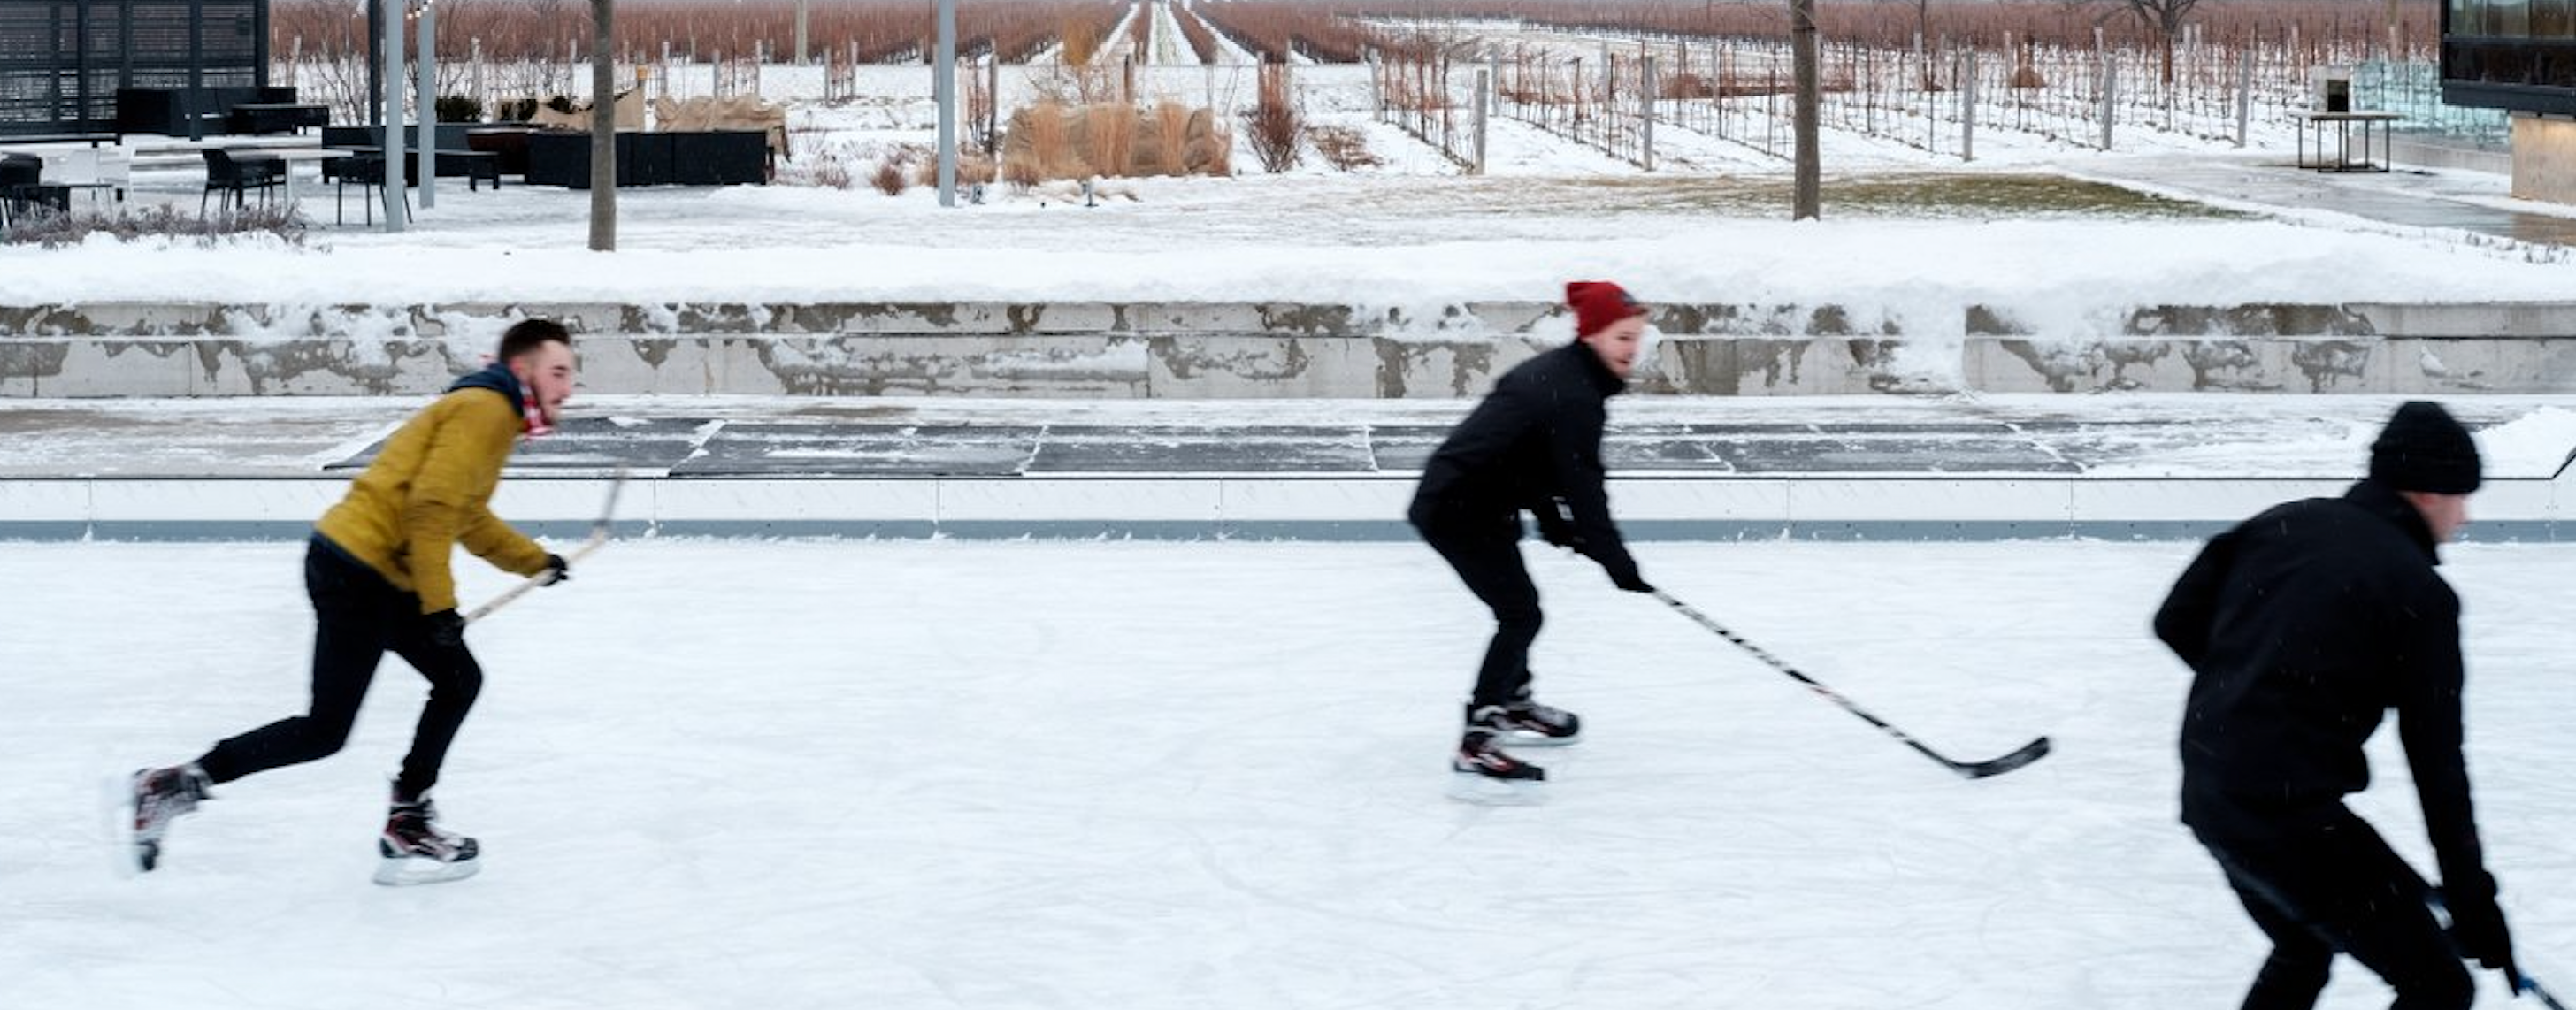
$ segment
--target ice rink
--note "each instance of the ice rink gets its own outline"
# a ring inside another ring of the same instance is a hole
[[[1527,754],[1551,770],[1547,803],[1499,809],[1445,799],[1445,755],[1488,619],[1420,544],[624,540],[470,633],[489,680],[437,793],[449,825],[483,840],[487,870],[461,884],[392,890],[367,883],[385,787],[425,688],[389,659],[348,749],[333,759],[232,783],[173,831],[163,872],[120,880],[102,827],[101,782],[302,708],[311,629],[296,544],[0,544],[0,1007],[569,1007],[1182,1008],[1676,1007],[2168,1010],[2236,1005],[2265,948],[2175,814],[2174,736],[2187,674],[2147,633],[2148,617],[2195,544],[2101,542],[1640,544],[1644,575],[1954,758],[1989,758],[2046,733],[2056,754],[1998,779],[1962,782],[1646,596],[1618,594],[1589,562],[1529,546],[1550,617],[1533,661],[1541,697],[1585,715],[1585,744]],[[2453,546],[2444,569],[2467,605],[2470,758],[2489,854],[2527,969],[2562,992],[2576,988],[2576,840],[2566,602],[2576,546]],[[2380,783],[2357,804],[2420,867],[2430,863],[2404,766],[2385,730],[2371,751]],[[2381,1007],[2386,990],[2345,961],[2324,1006]],[[469,603],[510,581],[464,559]],[[2484,1006],[2505,1002],[2497,977],[2479,973]]]

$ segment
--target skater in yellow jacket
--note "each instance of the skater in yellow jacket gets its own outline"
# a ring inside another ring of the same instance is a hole
[[[566,562],[502,522],[488,507],[504,464],[522,436],[550,432],[575,383],[575,364],[568,333],[557,323],[528,319],[509,328],[490,367],[463,377],[396,431],[342,499],[317,522],[305,556],[305,581],[317,620],[308,711],[224,740],[190,763],[138,771],[132,779],[133,844],[140,869],[155,869],[169,821],[194,809],[214,785],[329,756],[345,743],[377,667],[386,651],[400,656],[432,685],[410,748],[393,783],[388,819],[379,843],[382,883],[459,879],[478,869],[476,840],[439,829],[428,794],[482,683],[481,668],[465,644],[450,561],[457,544],[505,571],[559,581],[569,576]]]

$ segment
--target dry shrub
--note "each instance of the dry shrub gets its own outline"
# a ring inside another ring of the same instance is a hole
[[[1173,174],[1229,175],[1232,138],[1216,126],[1218,119],[1209,109],[1192,109],[1174,104],[1148,111],[1120,104],[1069,107],[1051,102],[1027,106],[1012,116],[1003,148],[998,177],[1021,190],[1047,180]]]
[[[170,205],[159,205],[137,210],[121,206],[105,214],[80,211],[66,214],[46,208],[33,210],[14,220],[10,228],[0,230],[0,244],[40,246],[50,248],[79,245],[95,234],[106,234],[127,242],[153,236],[193,238],[199,247],[217,248],[234,236],[266,235],[298,248],[305,243],[307,223],[292,204],[262,202],[238,210],[224,208],[204,217]]]
[[[1716,87],[1706,76],[1695,73],[1683,72],[1663,78],[1660,97],[1667,99],[1707,99],[1716,97]]]
[[[995,177],[995,165],[991,158],[977,151],[961,149],[958,156],[956,176],[958,185],[971,185],[993,182]],[[935,153],[912,163],[913,185],[935,188],[938,184],[938,160]]]
[[[1015,190],[1024,193],[1043,181],[1044,177],[1033,159],[1005,160],[1002,166],[1002,180]]]
[[[1356,127],[1318,125],[1309,129],[1309,137],[1320,155],[1335,169],[1346,172],[1365,167],[1382,167],[1386,162],[1368,149],[1364,135]]]
[[[2047,87],[2044,77],[2032,66],[2026,64],[2016,68],[2010,78],[2009,87],[2017,89],[2042,89]]]
[[[870,178],[871,185],[879,191],[889,196],[899,196],[910,186],[910,178],[905,169],[905,160],[891,156],[880,162]]]
[[[1249,145],[1266,172],[1281,173],[1295,166],[1299,159],[1299,147],[1304,138],[1306,125],[1301,112],[1295,105],[1289,82],[1288,65],[1281,63],[1264,63],[1259,68],[1258,98],[1255,108],[1245,113]]]
[[[1233,143],[1231,132],[1218,125],[1211,110],[1203,108],[1194,113],[1192,120],[1192,153],[1196,163],[1207,175],[1232,176],[1231,158]]]
[[[1053,101],[1044,101],[1022,108],[1013,114],[1003,146],[1002,178],[1012,185],[1023,189],[1046,179],[1071,177],[1089,172],[1075,149],[1074,139],[1067,127],[1069,112],[1063,104]]]
[[[1123,174],[1132,163],[1138,126],[1136,111],[1131,107],[1120,105],[1095,105],[1082,110],[1083,151],[1088,164],[1104,174]]]
[[[827,151],[813,161],[807,169],[807,178],[818,187],[848,190],[857,182],[848,163],[840,153]]]
[[[1152,112],[1153,142],[1151,150],[1160,171],[1153,174],[1186,174],[1189,165],[1187,149],[1193,110],[1176,102],[1167,100],[1158,104]]]

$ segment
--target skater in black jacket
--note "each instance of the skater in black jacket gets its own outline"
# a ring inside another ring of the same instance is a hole
[[[2401,406],[2372,447],[2369,475],[2341,496],[2283,503],[2211,540],[2186,570],[2154,619],[2155,632],[2195,673],[2181,732],[2182,820],[2213,855],[2243,905],[2274,946],[2243,1005],[2248,1010],[2306,1009],[2318,999],[2335,953],[2349,953],[2396,989],[2398,1010],[2454,1010],[2471,1005],[2474,989],[2462,955],[2520,984],[2494,881],[2485,868],[2464,764],[2459,600],[2435,569],[2438,548],[2466,521],[2466,499],[2481,484],[2480,461],[2471,435],[2437,404],[2416,402]],[[2447,938],[2429,906],[2433,889],[2342,801],[2369,783],[2363,745],[2391,709],[2418,790],[2452,923]]]
[[[1510,782],[1544,780],[1543,770],[1504,753],[1503,744],[1561,745],[1579,739],[1576,715],[1532,700],[1527,655],[1543,621],[1537,593],[1519,552],[1522,510],[1533,512],[1545,542],[1574,550],[1599,562],[1619,589],[1650,593],[1610,514],[1600,456],[1606,398],[1623,390],[1640,348],[1646,310],[1614,283],[1578,282],[1567,284],[1567,301],[1576,319],[1577,341],[1514,367],[1429,459],[1408,513],[1411,522],[1496,616],[1497,625],[1465,709],[1465,729],[1451,765],[1457,773]]]

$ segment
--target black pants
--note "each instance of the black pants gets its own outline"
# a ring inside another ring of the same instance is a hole
[[[306,587],[317,616],[309,711],[219,742],[197,762],[216,784],[268,770],[312,761],[334,754],[344,745],[384,652],[398,654],[428,680],[432,688],[395,785],[396,796],[415,799],[435,785],[447,751],[480,690],[483,675],[472,654],[462,646],[445,647],[433,643],[416,594],[395,588],[375,571],[317,535],[309,543],[305,564]]]
[[[1528,689],[1532,677],[1527,667],[1529,651],[1543,624],[1538,591],[1527,571],[1518,543],[1521,531],[1517,515],[1497,521],[1473,524],[1415,520],[1427,543],[1454,568],[1472,593],[1493,611],[1498,625],[1481,662],[1469,706],[1507,703]]]
[[[2429,886],[2366,822],[2340,807],[2328,818],[2258,839],[2201,839],[2220,865],[2244,907],[2275,946],[2242,1005],[2247,1010],[2308,1010],[2318,1000],[2335,953],[2348,953],[2397,990],[2391,1010],[2461,1010],[2470,1006],[2476,992],[2468,971],[2428,907]]]

